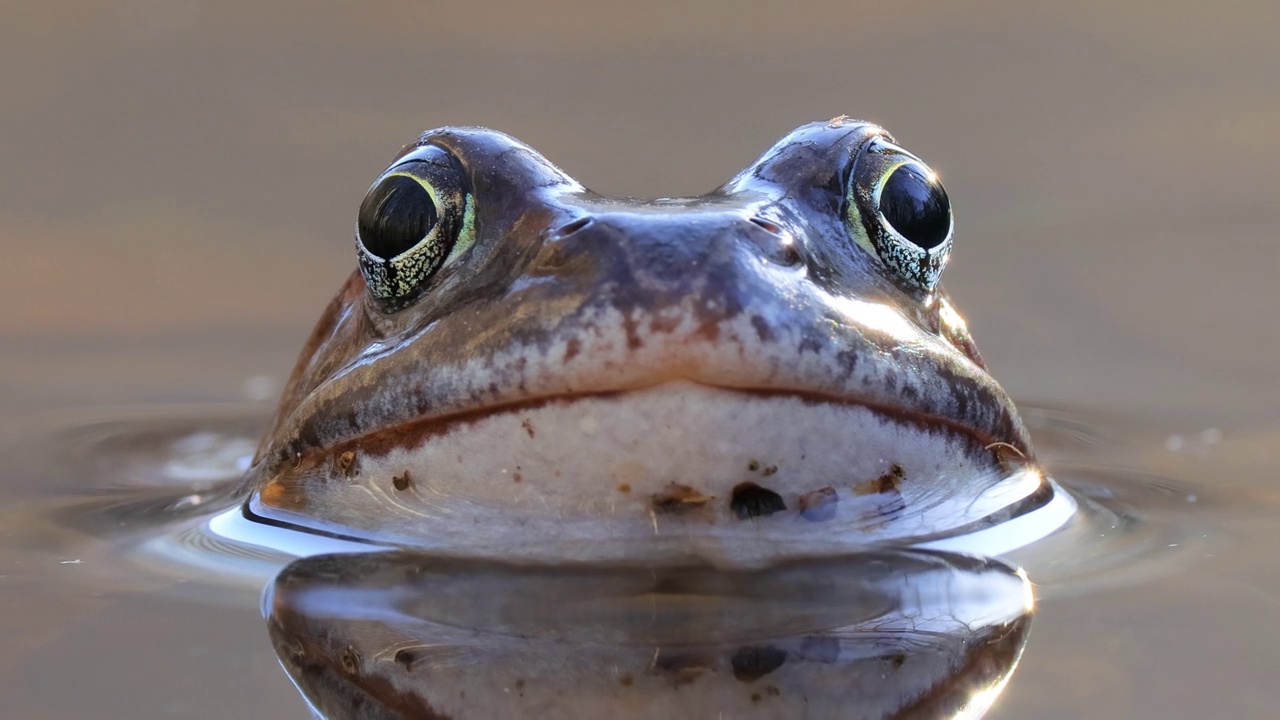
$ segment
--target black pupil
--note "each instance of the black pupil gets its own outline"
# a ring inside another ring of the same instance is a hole
[[[390,259],[414,247],[428,234],[438,221],[437,209],[429,193],[421,184],[410,177],[395,175],[384,179],[368,193],[360,208],[358,226],[360,240],[370,253],[384,259]]]
[[[888,223],[903,237],[921,248],[928,250],[938,246],[945,240],[950,230],[949,200],[941,184],[931,180],[926,171],[918,166],[905,165],[896,169],[884,184],[880,201],[880,212]]]

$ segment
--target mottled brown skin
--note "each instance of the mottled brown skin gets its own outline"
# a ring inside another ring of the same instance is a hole
[[[248,480],[256,485],[313,453],[327,453],[347,444],[412,446],[439,423],[544,399],[619,392],[681,378],[749,392],[787,393],[872,407],[898,419],[966,433],[978,444],[1006,443],[1031,458],[1029,439],[1010,400],[985,372],[967,331],[939,312],[945,295],[906,288],[853,239],[843,211],[846,181],[861,146],[884,131],[857,121],[801,126],[726,185],[702,197],[653,201],[614,200],[589,192],[534,151],[506,135],[477,128],[447,128],[426,133],[404,152],[429,143],[446,149],[460,161],[474,197],[477,241],[461,259],[436,273],[415,305],[390,313],[368,296],[363,278],[355,271],[327,309],[305,347]],[[673,340],[660,363],[589,366],[585,363],[601,307],[621,313],[629,350],[660,342],[682,318],[696,320],[694,331]],[[909,339],[863,327],[832,311],[831,302],[844,297],[893,309],[919,334]],[[792,371],[786,355],[827,354],[836,359],[818,371]],[[726,321],[748,320],[756,336],[722,338]],[[485,375],[461,377],[456,368],[476,359],[491,358]],[[682,349],[698,344],[738,347],[712,359]],[[531,372],[528,360],[554,350],[560,356]],[[502,356],[514,347],[528,349],[525,357]]]

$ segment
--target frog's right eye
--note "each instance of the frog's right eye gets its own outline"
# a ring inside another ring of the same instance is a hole
[[[369,192],[361,206],[358,229],[360,242],[369,253],[382,258],[394,258],[415,247],[426,238],[438,223],[439,217],[432,193],[422,181],[413,175],[402,170],[383,177]]]
[[[859,151],[849,181],[846,216],[853,238],[885,266],[888,276],[901,286],[915,292],[929,293],[935,289],[948,260],[952,245],[953,222],[951,208],[946,192],[934,172],[915,156],[882,137],[875,137]]]
[[[410,305],[422,295],[432,277],[469,247],[474,239],[471,196],[462,172],[452,157],[440,147],[425,146],[403,157],[374,182],[360,207],[356,236],[358,260],[370,294],[386,311],[394,311]]]

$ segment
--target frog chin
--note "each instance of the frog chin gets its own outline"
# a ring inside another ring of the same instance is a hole
[[[350,537],[425,547],[456,554],[598,559],[637,556],[636,544],[669,548],[742,541],[809,543],[817,553],[837,552],[870,542],[923,540],[983,522],[1043,492],[1046,482],[1035,466],[1009,467],[974,435],[947,424],[856,404],[824,401],[783,393],[758,393],[676,381],[641,390],[555,399],[528,406],[502,409],[423,430],[417,442],[406,442],[402,428],[393,442],[373,434],[321,460],[304,461],[264,483],[249,507],[261,515]]]

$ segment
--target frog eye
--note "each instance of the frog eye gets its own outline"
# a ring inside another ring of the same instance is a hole
[[[898,283],[910,289],[931,291],[935,288],[950,255],[953,226],[951,208],[947,194],[934,172],[912,155],[879,137],[861,151],[850,178],[847,218],[852,235],[887,268]]]
[[[474,237],[472,201],[463,174],[451,156],[441,148],[426,145],[403,157],[374,182],[361,205],[358,216],[356,239],[359,264],[370,294],[386,310],[393,311],[410,305],[420,297],[436,272],[451,262],[472,244]]]

